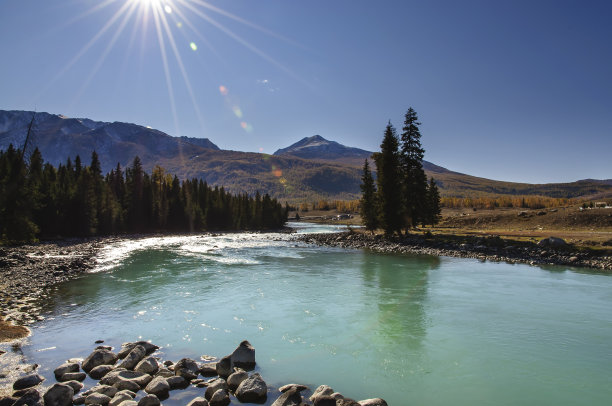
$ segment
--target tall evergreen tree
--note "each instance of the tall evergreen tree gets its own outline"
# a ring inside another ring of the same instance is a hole
[[[411,106],[406,113],[403,129],[401,136],[401,149],[400,158],[401,170],[403,174],[403,184],[404,204],[406,227],[414,226],[423,221],[426,215],[427,207],[426,197],[427,191],[427,179],[423,167],[424,150],[421,145],[420,139],[421,137],[418,119],[416,112]]]
[[[426,208],[427,208],[426,212],[427,214],[424,223],[430,224],[432,226],[436,225],[439,221],[441,217],[441,207],[439,190],[433,177],[431,177],[427,189],[426,203],[427,202]]]
[[[383,140],[381,144],[381,152],[374,155],[377,171],[377,175],[379,210],[379,217],[380,225],[385,231],[385,233],[389,235],[400,231],[402,227],[402,207],[401,194],[397,192],[401,184],[401,175],[399,161],[399,143],[395,129],[389,121],[386,127]]]
[[[378,225],[378,209],[376,199],[376,191],[373,177],[369,167],[368,159],[365,159],[362,178],[361,188],[362,196],[360,202],[360,212],[363,224],[368,231],[372,231],[376,229]]]

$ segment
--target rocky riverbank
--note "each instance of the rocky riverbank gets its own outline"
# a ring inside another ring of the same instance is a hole
[[[92,269],[95,264],[95,257],[100,248],[107,243],[117,240],[116,238],[97,238],[87,240],[77,239],[10,247],[0,247],[0,317],[4,317],[6,321],[21,325],[27,325],[43,319],[41,312],[50,287],[58,283],[73,279]]]
[[[277,406],[387,406],[386,402],[379,398],[357,401],[345,397],[326,385],[319,386],[313,392],[306,386],[298,384],[288,384],[275,389],[269,387],[259,372],[248,373],[256,368],[255,349],[248,341],[243,341],[232,353],[218,360],[204,355],[205,362],[184,358],[176,362],[161,359],[158,346],[144,341],[123,343],[118,353],[112,347],[100,345],[84,359],[71,359],[53,369],[53,377],[39,375],[37,364],[14,380],[6,396],[0,395],[0,406],[64,406],[77,405],[124,406],[160,406],[161,402],[170,399],[170,403],[191,406],[226,406],[233,404],[253,403]],[[182,394],[189,387],[192,391]]]
[[[362,232],[349,231],[341,233],[325,234],[308,234],[298,238],[304,242],[336,247],[364,249],[385,253],[417,254],[458,257],[492,261],[515,263],[524,263],[532,265],[559,265],[590,268],[605,271],[612,271],[612,255],[602,255],[596,252],[576,249],[559,238],[552,237],[541,240],[538,244],[503,239],[498,236],[474,237],[441,236],[437,235],[419,235],[413,234],[406,237],[387,237],[383,235],[373,235]]]

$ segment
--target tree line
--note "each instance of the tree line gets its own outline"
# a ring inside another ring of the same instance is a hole
[[[439,190],[433,178],[428,180],[423,168],[424,151],[420,141],[421,136],[417,114],[411,107],[406,113],[401,138],[398,138],[396,130],[389,120],[385,130],[380,152],[374,153],[373,158],[376,168],[377,177],[375,182],[367,158],[364,163],[361,188],[362,196],[360,203],[360,211],[365,228],[372,231],[380,227],[389,235],[421,225],[434,225],[439,222],[441,211]]]
[[[103,176],[97,152],[92,152],[90,166],[84,166],[79,156],[55,167],[49,163],[45,163],[39,150],[35,148],[28,161],[24,159],[22,151],[11,146],[5,151],[0,151],[0,241],[7,243],[21,243],[43,238],[107,235],[123,233],[176,232],[194,232],[208,230],[255,230],[281,228],[286,221],[288,208],[266,194],[251,196],[244,194],[233,195],[218,186],[212,187],[202,180],[194,179],[181,181],[157,165],[150,174],[143,170],[141,161],[137,156],[131,165],[123,171],[120,165]]]

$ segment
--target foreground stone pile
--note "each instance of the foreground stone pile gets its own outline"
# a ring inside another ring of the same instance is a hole
[[[380,398],[357,401],[346,398],[326,385],[319,386],[307,399],[301,393],[309,390],[305,385],[291,384],[283,386],[277,391],[270,389],[260,374],[252,371],[255,366],[255,350],[248,341],[243,341],[232,353],[216,362],[211,361],[203,363],[187,358],[182,359],[175,363],[168,360],[162,362],[153,354],[160,348],[146,341],[123,343],[119,352],[114,353],[112,347],[99,346],[83,360],[72,359],[56,367],[53,373],[57,383],[44,387],[45,378],[34,372],[19,378],[13,384],[13,392],[11,396],[0,398],[0,406],[67,406],[71,405],[104,406],[160,406],[162,401],[172,397],[172,392],[190,387],[201,388],[202,394],[184,403],[188,406],[225,406],[242,403],[268,403],[268,396],[276,397],[271,406],[300,406],[304,405],[325,406],[387,406],[386,402]],[[83,382],[88,377],[99,382],[86,390]]]
[[[353,232],[336,233],[308,234],[298,238],[304,242],[346,248],[370,249],[377,252],[390,253],[403,253],[474,258],[482,260],[499,261],[514,263],[525,263],[533,265],[564,265],[593,268],[612,272],[612,257],[596,255],[596,253],[575,250],[562,239],[554,237],[543,239],[538,244],[528,243],[511,243],[497,236],[464,238],[463,242],[444,241],[431,236],[411,235],[407,237],[389,237]]]

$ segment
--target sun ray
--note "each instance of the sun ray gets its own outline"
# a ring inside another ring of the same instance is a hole
[[[126,2],[111,18],[100,30],[65,66],[49,81],[47,83],[35,97],[36,100],[49,89],[53,85],[76,63],[114,24],[121,16],[130,5],[130,2]]]
[[[70,111],[75,103],[76,103],[104,62],[125,28],[130,18],[136,9],[137,3],[131,1],[131,8],[124,14],[123,18],[113,36],[94,66],[90,71],[86,79],[82,83],[69,108]]]
[[[204,122],[199,108],[189,79],[181,57],[175,42],[174,37],[171,31],[166,18],[162,18],[161,21],[163,25],[165,30],[173,52],[179,66],[180,71],[184,81],[190,97],[195,111],[201,126],[204,130]]]
[[[220,30],[233,39],[241,44],[267,61],[273,64],[292,77],[297,80],[308,85],[302,78],[267,54],[259,49],[212,18],[201,10],[198,9],[184,0],[177,0],[183,5],[191,10],[192,12]]]
[[[181,136],[180,130],[172,82],[170,73],[162,30],[161,31],[160,19],[165,17],[162,14],[160,17],[161,10],[161,6],[157,4],[152,4],[152,11],[154,18],[157,36],[161,54],[169,97],[175,128],[176,136]]]

